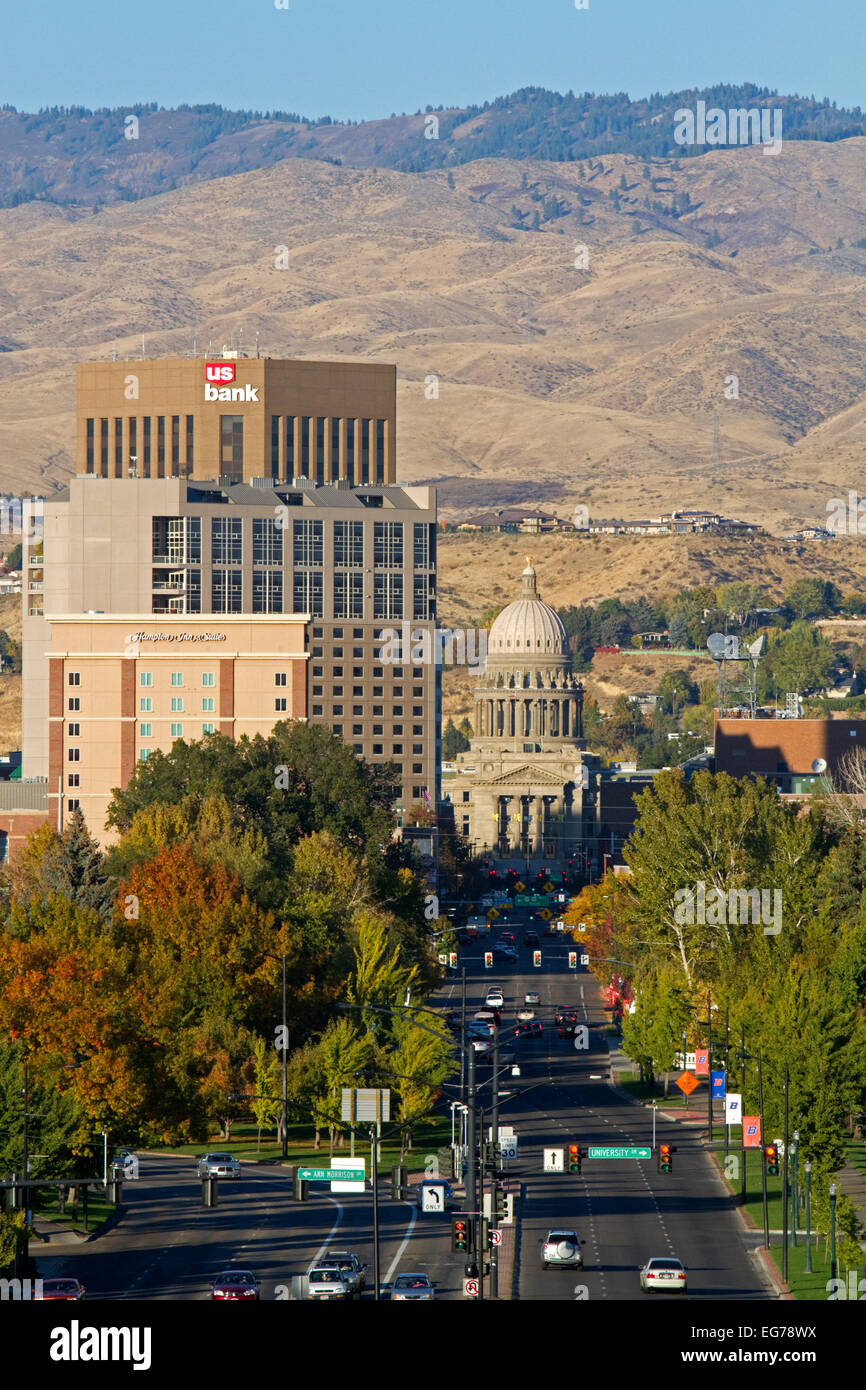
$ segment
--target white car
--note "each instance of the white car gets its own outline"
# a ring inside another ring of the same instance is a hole
[[[499,987],[492,987],[488,989],[486,996],[486,1005],[501,1009],[504,1003],[503,990]]]
[[[573,1229],[556,1229],[548,1232],[542,1250],[542,1268],[546,1270],[552,1267],[567,1268],[582,1268],[583,1259],[580,1247],[582,1243]]]
[[[672,1257],[653,1257],[640,1269],[640,1282],[643,1292],[661,1291],[686,1293],[687,1284],[686,1269],[680,1260]]]
[[[532,1021],[535,1017],[535,1013],[533,1009],[525,1006],[517,1011],[517,1020],[520,1022],[527,1022]]]
[[[213,1152],[202,1156],[197,1162],[197,1173],[200,1178],[206,1178],[210,1177],[239,1179],[241,1175],[241,1165],[239,1160],[229,1153]]]
[[[540,1005],[541,1001],[539,991],[531,990],[525,993],[524,998],[524,1005]]]

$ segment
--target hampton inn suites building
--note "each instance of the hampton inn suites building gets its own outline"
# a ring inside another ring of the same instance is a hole
[[[433,489],[395,484],[396,373],[390,366],[226,357],[214,360],[189,358],[81,364],[77,373],[77,476],[45,504],[43,542],[30,541],[25,556],[23,663],[23,776],[47,778],[51,819],[56,823],[80,806],[93,833],[107,842],[103,819],[111,795],[153,751],[215,731],[234,737],[264,733],[284,717],[325,724],[370,762],[392,761],[401,771],[403,805],[427,797],[434,806],[439,794],[439,685],[436,665],[411,665],[408,640],[405,663],[395,663],[392,632],[433,633],[436,615],[436,503]]]

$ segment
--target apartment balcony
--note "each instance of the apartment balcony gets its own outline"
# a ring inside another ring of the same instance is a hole
[[[165,554],[153,553],[151,562],[153,566],[168,566],[172,567],[181,566],[185,566],[191,564],[199,564],[201,560],[193,560],[178,553]]]

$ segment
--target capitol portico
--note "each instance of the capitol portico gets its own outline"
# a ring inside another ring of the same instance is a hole
[[[449,780],[456,829],[473,841],[476,852],[486,854],[503,867],[525,865],[553,869],[583,860],[596,843],[599,757],[587,752],[583,735],[583,684],[574,676],[566,631],[556,611],[538,597],[536,573],[527,556],[520,596],[497,616],[489,632],[485,672],[475,688],[475,733],[470,750],[458,756],[456,777]]]

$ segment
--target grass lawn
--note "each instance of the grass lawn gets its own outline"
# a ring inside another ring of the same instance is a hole
[[[211,1151],[228,1151],[239,1158],[278,1161],[281,1157],[281,1148],[275,1141],[273,1133],[263,1135],[260,1147],[257,1142],[257,1129],[254,1123],[240,1122],[232,1125],[230,1141],[225,1141],[215,1134],[208,1143],[165,1146],[173,1153],[185,1153],[195,1157]],[[412,1150],[405,1155],[404,1164],[410,1172],[424,1169],[427,1156],[436,1153],[439,1148],[450,1145],[451,1135],[450,1117],[432,1116],[415,1127]],[[288,1125],[288,1163],[327,1166],[329,1162],[328,1132],[322,1130],[320,1148],[315,1150],[312,1128],[308,1125]],[[381,1145],[380,1171],[385,1172],[399,1162],[400,1152],[399,1136],[388,1136],[391,1126],[384,1124]],[[369,1130],[365,1125],[356,1132],[355,1154],[368,1160],[368,1176],[370,1151]],[[335,1149],[335,1158],[349,1157],[350,1146],[347,1140],[342,1148]]]
[[[35,1209],[35,1214],[77,1230],[83,1230],[83,1202],[79,1200],[77,1218],[73,1216],[74,1209],[71,1203],[67,1200],[65,1213],[61,1214],[59,1210],[57,1192],[55,1188],[39,1202]],[[101,1189],[90,1188],[88,1196],[88,1231],[92,1232],[96,1227],[115,1213],[115,1206],[107,1200]]]
[[[850,1140],[846,1145],[848,1161],[862,1174],[866,1177],[866,1140]]]
[[[829,1242],[822,1238],[818,1244],[813,1237],[812,1250],[813,1274],[804,1273],[805,1255],[804,1237],[798,1235],[798,1246],[788,1248],[788,1287],[796,1299],[810,1301],[825,1301],[828,1297],[827,1283],[830,1279],[830,1261]],[[782,1245],[774,1244],[771,1250],[771,1255],[780,1273],[782,1268]],[[839,1265],[836,1276],[845,1281],[845,1292],[848,1292],[848,1272]],[[864,1270],[862,1266],[858,1273],[858,1280],[864,1276]]]
[[[657,1100],[660,1108],[671,1109],[682,1109],[693,1114],[698,1118],[705,1120],[707,1113],[706,1090],[702,1088],[692,1093],[687,1105],[682,1092],[672,1082],[666,1097],[663,1084],[656,1083],[651,1086],[632,1076],[629,1071],[620,1070],[616,1075],[617,1084],[631,1095],[643,1101]],[[721,1126],[721,1114],[717,1106],[716,1120]]]

